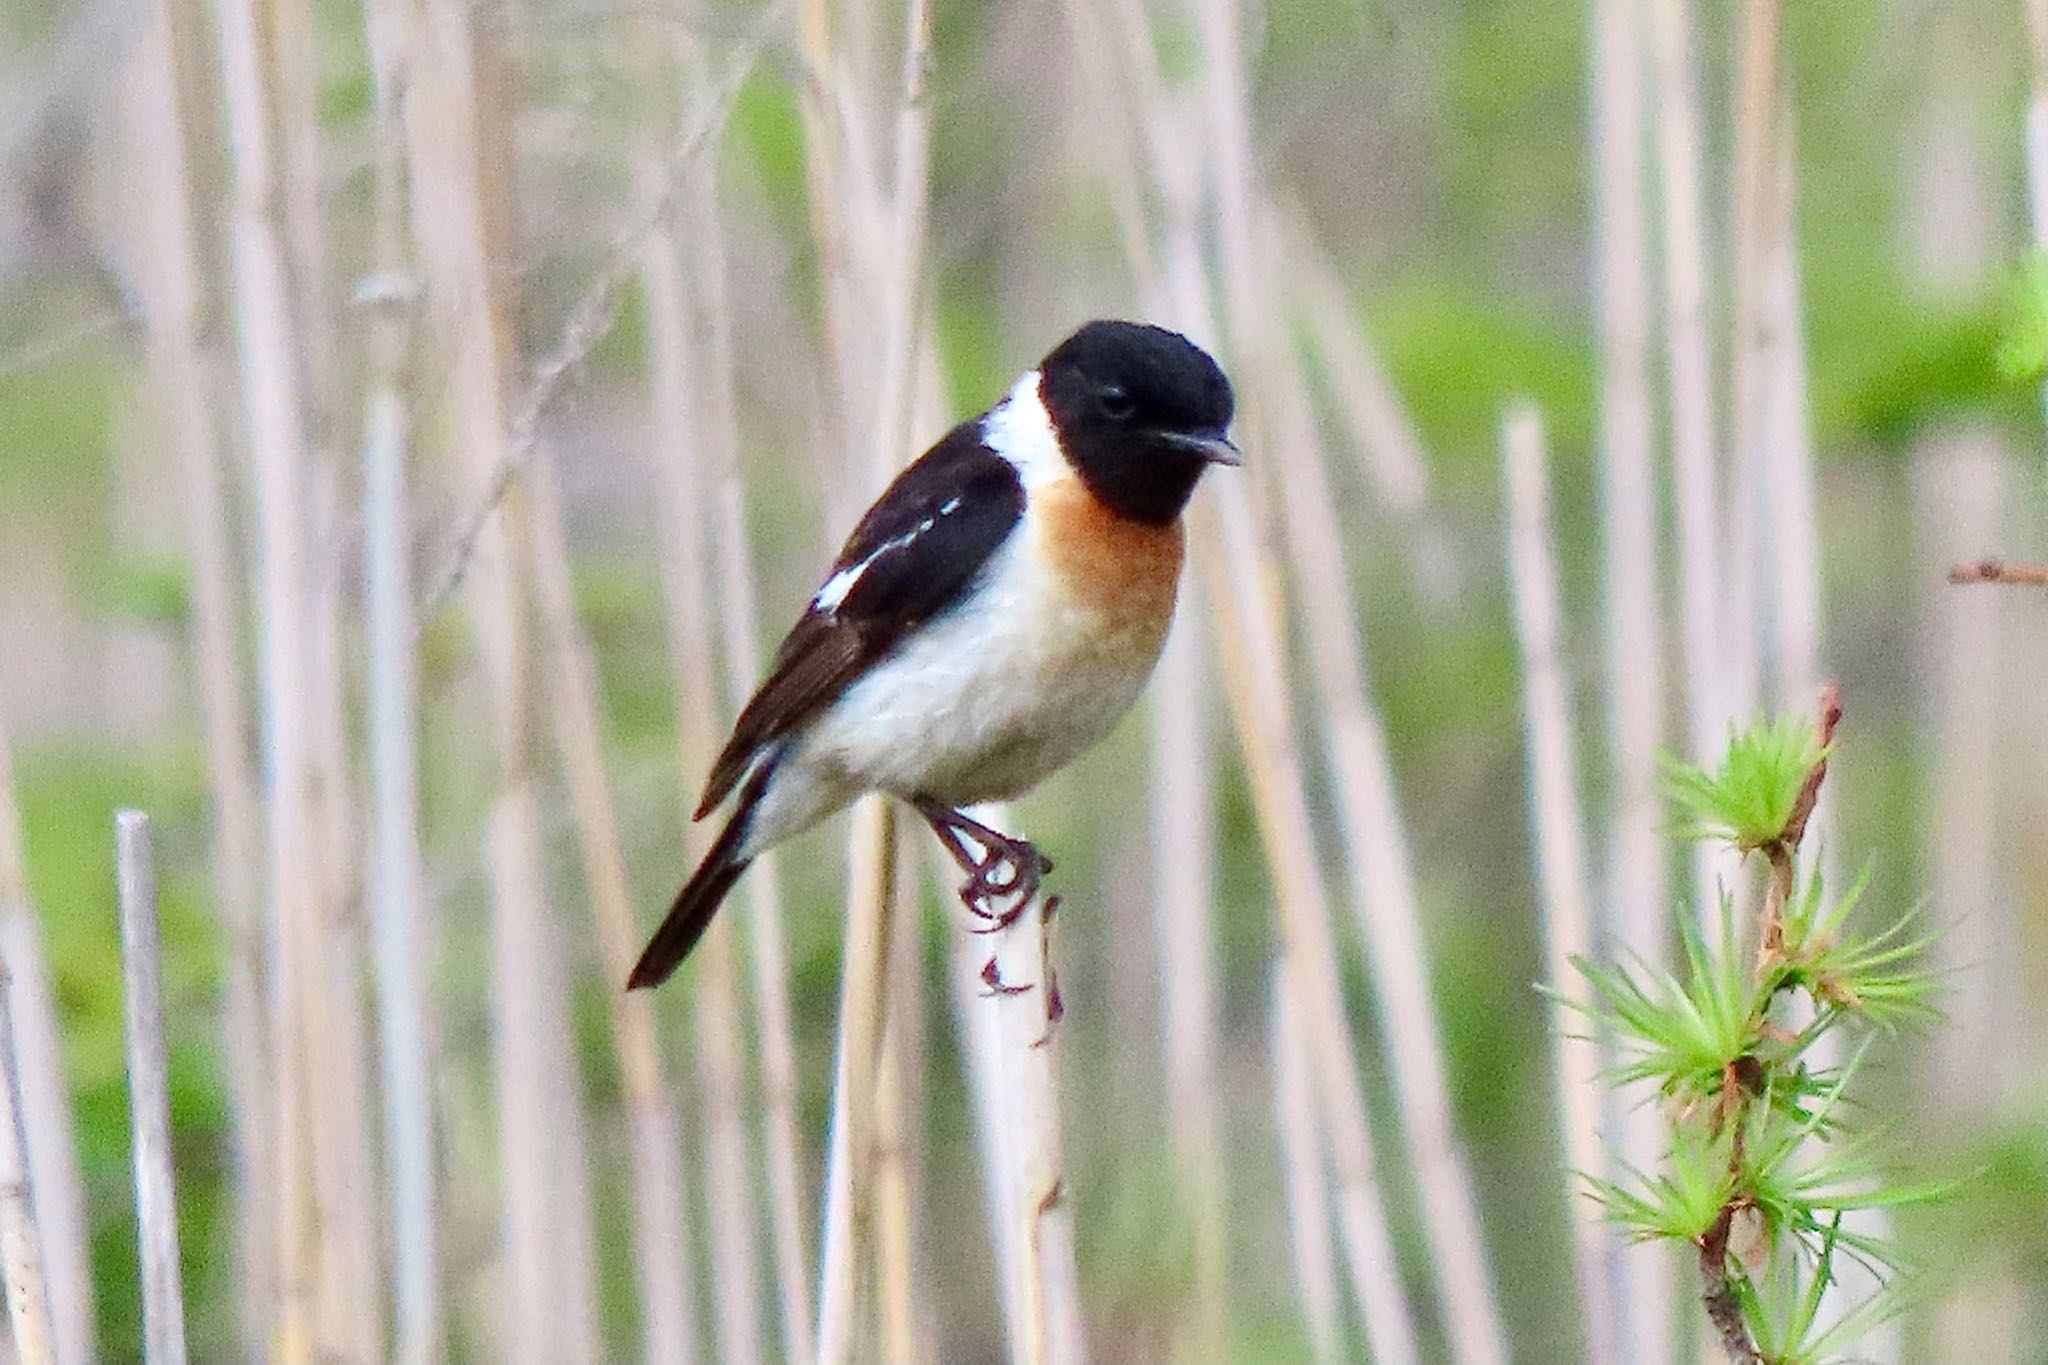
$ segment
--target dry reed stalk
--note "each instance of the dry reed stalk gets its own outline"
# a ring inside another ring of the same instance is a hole
[[[221,72],[233,182],[227,214],[244,417],[248,424],[257,518],[264,804],[268,819],[269,979],[275,1211],[276,1303],[269,1331],[277,1357],[287,1365],[307,1363],[316,1352],[314,1305],[319,1254],[313,1197],[306,1017],[309,982],[302,947],[314,909],[313,840],[310,805],[313,759],[308,699],[305,546],[309,530],[304,483],[307,451],[299,357],[275,198],[275,156],[269,116],[271,82],[254,0],[221,0],[214,8],[220,30]]]
[[[163,1020],[162,957],[150,819],[140,811],[122,810],[115,817],[117,875],[122,946],[127,1055],[143,1304],[143,1354],[146,1365],[185,1365],[186,1348],[169,1109],[169,1073]]]
[[[869,1243],[875,1083],[884,1028],[886,971],[895,897],[894,809],[887,798],[873,794],[855,806],[849,849],[847,922],[831,1134],[828,1154],[817,1337],[818,1365],[844,1365],[853,1358],[863,1248]]]
[[[798,1087],[785,926],[777,860],[772,851],[756,860],[747,877],[748,934],[760,1051],[760,1080],[774,1256],[784,1359],[792,1365],[809,1365],[816,1353],[806,1245],[804,1150],[797,1120]],[[729,692],[741,697],[753,686],[761,655],[755,620],[755,591],[744,526],[744,487],[737,466],[737,441],[726,441],[714,481],[717,580],[722,587],[720,613]],[[716,280],[716,292],[707,298],[713,341],[710,350],[714,399],[722,391],[729,422],[731,374],[729,348],[720,342],[730,322],[723,301],[722,252],[718,260],[704,262],[704,276]],[[700,251],[719,249],[700,237]],[[728,425],[714,420],[714,431]]]
[[[1319,1137],[1314,1092],[1314,1069],[1301,1028],[1302,1013],[1284,956],[1276,958],[1272,967],[1269,1028],[1276,1101],[1275,1120],[1280,1134],[1284,1194],[1296,1277],[1314,1365],[1337,1365],[1343,1358],[1343,1340],[1331,1244],[1331,1195]]]
[[[1539,413],[1532,404],[1518,400],[1503,418],[1502,443],[1509,517],[1508,558],[1521,651],[1531,824],[1544,914],[1547,984],[1553,993],[1552,1030],[1554,1076],[1566,1166],[1579,1179],[1606,1178],[1607,1163],[1602,1141],[1601,1043],[1585,1035],[1585,1016],[1568,1003],[1585,999],[1573,961],[1592,958],[1596,950],[1570,706],[1562,653],[1564,624],[1555,555],[1546,446]],[[1611,1269],[1619,1249],[1597,1208],[1572,1187],[1568,1192],[1586,1360],[1590,1365],[1617,1365],[1623,1358]]]
[[[1480,1238],[1476,1202],[1456,1151],[1440,1061],[1432,1068],[1426,1055],[1435,1048],[1417,913],[1387,912],[1384,903],[1365,921],[1377,980],[1388,1014],[1387,1042],[1395,1054],[1405,1135],[1432,1216],[1424,1225],[1454,1356],[1463,1365],[1503,1365],[1508,1357],[1505,1333]],[[1214,205],[1222,249],[1225,314],[1235,358],[1253,384],[1285,385],[1291,368],[1280,322],[1270,312],[1270,289],[1263,267],[1273,256],[1253,172],[1250,107],[1241,48],[1243,20],[1235,0],[1198,0],[1195,17],[1204,47]],[[1349,667],[1341,697],[1346,709],[1338,751],[1340,783],[1347,796],[1348,848],[1356,870],[1369,841],[1384,844],[1390,858],[1399,858],[1401,841],[1391,816],[1367,818],[1394,809],[1385,765],[1371,762],[1368,708],[1356,649],[1345,650],[1341,619],[1312,618],[1310,634],[1326,686]],[[1297,402],[1304,412],[1289,430],[1284,402],[1252,408],[1273,424],[1262,431],[1278,450],[1312,426],[1304,397]],[[1320,544],[1341,567],[1336,528],[1326,522],[1320,539],[1291,523],[1286,537],[1291,547]],[[1310,610],[1341,600],[1334,594],[1310,592]],[[1375,873],[1374,890],[1397,893],[1398,876],[1381,882]],[[1226,480],[1226,506],[1243,497],[1243,488]],[[1259,562],[1272,567],[1270,547],[1260,547]],[[1340,1092],[1331,1096],[1332,1109],[1350,1104]],[[1422,975],[1394,986],[1395,978],[1413,970]],[[1331,580],[1304,576],[1303,582],[1344,582],[1342,575]],[[1290,522],[1304,511],[1291,501]]]
[[[1442,607],[1457,596],[1462,583],[1453,542],[1431,495],[1428,459],[1418,431],[1359,318],[1348,305],[1346,285],[1297,210],[1284,215],[1282,248],[1277,254],[1289,276],[1287,297],[1307,325],[1313,358],[1324,374],[1340,421],[1379,499],[1401,533],[1413,585],[1424,601]]]
[[[4,708],[0,708],[0,1049],[7,1114],[0,1116],[0,1141],[11,1144],[0,1171],[0,1263],[15,1346],[26,1365],[84,1365],[93,1358],[91,1289],[84,1195],[49,972],[28,884],[11,749]]]
[[[1357,605],[1335,586],[1354,581],[1343,550],[1345,535],[1305,383],[1291,348],[1277,349],[1265,374],[1266,448],[1292,453],[1284,476],[1271,478],[1281,495],[1289,554],[1321,707],[1317,714],[1335,783],[1350,901],[1365,945],[1396,1092],[1400,1131],[1423,1205],[1432,1211],[1429,1236],[1461,1360],[1504,1362],[1506,1351],[1481,1239],[1477,1199],[1455,1123],[1441,1042],[1430,995],[1430,971],[1422,918],[1384,723],[1372,700]]]
[[[1947,1021],[1934,1040],[1938,1056],[1932,1069],[1948,1102],[1979,1115],[1989,1112],[2003,1091],[2000,1058],[2014,1033],[2011,1003],[2021,991],[2009,968],[2016,949],[2002,934],[2005,880],[2000,871],[1998,822],[1986,814],[2001,809],[1998,754],[2007,724],[1998,711],[1999,683],[2010,622],[2007,597],[1997,592],[1960,592],[1939,582],[1928,588],[1928,647],[1921,664],[1936,738],[1931,807],[1927,826],[1932,867],[1930,903],[1969,909],[1947,925],[1933,947],[1947,971],[1968,974],[1970,989],[1953,992],[1943,1005]],[[2008,524],[2007,455],[1987,432],[1950,433],[1921,454],[1913,473],[1914,500],[1932,541],[1924,558],[1938,564],[1998,540]]]
[[[949,1001],[960,1046],[962,1071],[973,1109],[972,1135],[977,1149],[992,1246],[1000,1280],[998,1298],[1010,1361],[1022,1360],[1023,1352],[1011,1270],[1016,1228],[1008,1213],[1014,1201],[1011,1193],[1014,1165],[1007,1153],[1012,1127],[1008,1120],[1008,1096],[1000,1083],[1000,1036],[994,1012],[985,1008],[984,987],[979,977],[988,958],[978,936],[957,932],[948,935],[952,948],[948,957]],[[952,903],[958,883],[956,866],[934,845],[923,862],[929,874],[927,880],[942,904]]]
[[[396,0],[372,0],[364,16],[375,89],[375,279],[364,283],[363,300],[375,308],[369,342],[370,375],[363,422],[364,615],[367,658],[367,708],[374,858],[369,894],[374,942],[391,1227],[394,1324],[392,1355],[398,1365],[438,1365],[446,1354],[437,1202],[426,938],[417,748],[420,723],[407,467],[412,445],[411,395],[406,374],[411,352],[413,275],[408,242],[402,97],[410,67],[409,15]]]
[[[2029,227],[2035,252],[2048,252],[2048,0],[2025,0],[2029,39],[2028,96],[2025,117],[2024,149]],[[2048,379],[2043,381],[2043,405],[2048,408]]]
[[[0,1290],[5,1293],[11,1355],[23,1365],[56,1365],[60,1359],[29,1166],[27,1129],[23,1114],[24,1089],[11,1019],[15,1001],[11,972],[0,965]]]
[[[261,9],[267,57],[274,71],[272,115],[276,135],[279,200],[291,286],[293,315],[298,326],[304,366],[309,430],[316,449],[330,447],[339,428],[340,357],[332,305],[325,195],[332,169],[324,162],[319,104],[323,78],[318,21],[311,0],[270,0]]]
[[[907,1038],[911,1019],[922,1012],[921,980],[915,972],[917,886],[914,877],[899,877],[895,886],[897,930],[891,946],[896,958],[886,973],[890,982],[877,1084],[874,1144],[874,1186],[880,1357],[894,1365],[918,1365],[928,1357],[916,1263],[915,1191],[912,1174],[911,1117],[920,1111],[912,1104],[914,1067],[920,1059]],[[905,866],[903,842],[898,840],[897,866]],[[914,955],[909,963],[902,961],[907,947]]]
[[[1772,447],[1770,408],[1777,377],[1770,363],[1781,349],[1766,296],[1779,214],[1774,200],[1781,187],[1779,43],[1783,0],[1744,0],[1741,11],[1735,94],[1732,236],[1733,281],[1729,344],[1733,470],[1728,497],[1725,595],[1726,708],[1731,717],[1749,716],[1762,695],[1761,619],[1767,594],[1761,582]]]
[[[1595,196],[1595,267],[1600,345],[1599,462],[1605,715],[1611,776],[1602,910],[1606,934],[1619,949],[1654,967],[1668,960],[1669,857],[1662,831],[1659,752],[1666,742],[1664,639],[1651,368],[1652,294],[1647,192],[1643,14],[1635,0],[1598,0],[1592,11],[1591,133]],[[1665,1365],[1676,1349],[1672,1264],[1663,1249],[1646,1244],[1624,1250],[1622,1340],[1628,1358],[1646,1365]],[[1637,1170],[1653,1170],[1664,1150],[1664,1122],[1653,1106],[1631,1106],[1619,1118],[1619,1146],[1625,1160]]]
[[[622,990],[640,946],[633,899],[604,761],[596,673],[588,640],[577,625],[557,479],[545,458],[529,466],[528,499],[535,596],[548,654],[546,674],[556,747],[567,783],[587,882],[626,1115],[633,1196],[630,1207],[644,1359],[659,1365],[681,1365],[694,1359],[696,1334],[682,1137],[673,1086],[661,1054],[655,996]]]
[[[1803,308],[1796,227],[1795,166],[1790,107],[1780,110],[1786,126],[1779,138],[1781,186],[1773,201],[1777,213],[1764,285],[1767,324],[1777,344],[1765,370],[1774,377],[1765,411],[1773,451],[1771,517],[1774,582],[1766,605],[1771,618],[1775,688],[1772,708],[1786,712],[1809,704],[1824,682],[1821,663],[1823,617],[1817,479],[1809,420]],[[1812,822],[1824,861],[1836,843],[1829,835],[1834,805],[1832,787],[1824,787]]]
[[[1151,768],[1151,841],[1168,1129],[1177,1175],[1175,1185],[1192,1244],[1193,1276],[1187,1288],[1178,1359],[1217,1360],[1226,1355],[1229,1336],[1228,1236],[1217,1086],[1217,1022],[1219,991],[1214,935],[1214,753],[1200,604],[1184,601],[1160,663],[1149,708]]]
[[[1315,846],[1303,766],[1292,731],[1286,682],[1280,671],[1285,652],[1273,602],[1261,586],[1273,576],[1272,561],[1259,542],[1245,491],[1219,480],[1216,516],[1198,508],[1194,523],[1194,558],[1204,572],[1230,705],[1250,781],[1256,814],[1274,881],[1283,954],[1295,986],[1303,1038],[1316,1066],[1318,1112],[1336,1187],[1337,1218],[1370,1351],[1381,1365],[1415,1365],[1421,1356],[1378,1186],[1378,1175],[1356,1050],[1336,968],[1338,957]]]
[[[1698,761],[1713,763],[1733,716],[1725,675],[1719,454],[1717,448],[1708,299],[1706,212],[1702,192],[1703,133],[1698,104],[1690,0],[1652,0],[1648,10],[1662,211],[1667,384],[1676,494],[1680,623],[1689,749]],[[1702,842],[1694,856],[1695,899],[1701,916],[1715,915],[1717,883],[1735,884],[1734,859]]]
[[[681,238],[664,227],[651,234],[642,255],[641,276],[649,304],[650,367],[655,379],[655,443],[666,459],[657,483],[662,532],[660,539],[681,771],[692,784],[710,766],[720,740],[715,715],[717,687],[705,540],[709,481],[704,448],[720,437],[707,434],[704,365],[681,261]],[[746,1123],[744,1067],[735,1023],[739,1014],[738,963],[730,918],[714,920],[693,958],[694,1055],[705,1122],[705,1192],[712,1257],[716,1330],[721,1360],[747,1365],[762,1358],[753,1186]],[[693,860],[709,848],[706,830],[683,819],[684,846]],[[700,229],[704,191],[686,185],[681,194],[689,226]],[[684,52],[686,84],[700,86],[701,62]],[[659,161],[643,157],[640,173],[644,184],[660,173]],[[702,163],[683,172],[687,182],[710,177],[712,169]]]
[[[178,0],[153,2],[135,67],[133,128],[148,189],[136,198],[145,216],[146,265],[137,277],[147,321],[147,357],[155,399],[163,405],[187,487],[193,633],[211,809],[210,852],[228,954],[221,1034],[228,1061],[233,1137],[237,1292],[245,1341],[267,1340],[274,1293],[273,1215],[275,1199],[268,1029],[264,1026],[265,941],[260,899],[261,815],[248,755],[235,624],[239,615],[220,439],[209,401],[213,377],[202,342],[203,274],[194,219],[187,138],[179,95],[180,56],[192,43],[190,6]]]
[[[316,530],[312,538],[316,576],[309,593],[311,693],[307,701],[314,731],[312,814],[317,848],[314,858],[316,907],[304,942],[308,985],[306,1046],[311,1076],[309,1121],[314,1125],[314,1175],[322,1254],[320,1321],[329,1359],[366,1365],[384,1354],[381,1266],[384,1260],[380,1198],[373,1155],[370,1044],[362,966],[363,937],[356,879],[360,856],[352,809],[355,793],[348,766],[342,647],[343,573],[335,530],[339,517],[331,469],[318,471]]]
[[[537,1365],[587,1365],[598,1353],[589,1176],[562,958],[546,903],[538,765],[529,696],[531,665],[523,618],[522,559],[512,539],[526,523],[517,488],[507,486],[505,501],[484,521],[467,585],[487,690],[498,783],[491,802],[488,861],[493,894],[492,1028],[509,1304],[501,1326],[505,1341]],[[511,346],[498,289],[510,245],[506,222],[509,149],[490,142],[507,127],[495,113],[502,70],[498,36],[463,0],[435,0],[423,7],[406,114],[415,224],[438,336],[448,352],[450,442],[467,455],[478,492],[492,490],[508,466],[507,405]]]

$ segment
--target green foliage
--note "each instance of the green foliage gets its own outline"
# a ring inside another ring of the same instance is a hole
[[[1715,939],[1687,913],[1679,917],[1682,960],[1676,973],[1640,961],[1626,966],[1580,962],[1594,1001],[1583,1007],[1623,1055],[1608,1077],[1617,1088],[1650,1087],[1669,1117],[1671,1139],[1660,1169],[1589,1184],[1610,1217],[1638,1239],[1682,1242],[1697,1249],[1708,1302],[1733,1305],[1765,1365],[1814,1365],[1837,1357],[1854,1337],[1900,1312],[1903,1255],[1895,1244],[1848,1220],[1853,1212],[1935,1202],[1955,1193],[1950,1185],[1890,1181],[1883,1171],[1884,1132],[1852,1129],[1847,1093],[1876,1035],[1933,1014],[1934,977],[1914,965],[1928,938],[1914,935],[1911,912],[1866,932],[1860,913],[1867,876],[1831,898],[1818,872],[1799,880],[1799,843],[1830,749],[1825,737],[1803,718],[1787,717],[1734,736],[1717,771],[1670,763],[1676,833],[1771,855],[1754,947],[1741,945],[1735,901],[1721,898]],[[1820,1301],[1844,1255],[1877,1273],[1882,1287],[1842,1315],[1819,1316]],[[1829,1070],[1811,1060],[1817,1042],[1836,1033],[1853,1049],[1847,1064]]]
[[[1745,851],[1762,848],[1781,839],[1808,775],[1827,753],[1809,721],[1801,717],[1789,716],[1735,735],[1718,770],[1712,774],[1669,757],[1665,759],[1670,794],[1681,815],[1675,834],[1686,839],[1726,841]]]
[[[1997,353],[1998,372],[2008,381],[2017,384],[2039,382],[2048,375],[2048,254],[2036,248],[2024,263],[2009,311],[2005,334]]]

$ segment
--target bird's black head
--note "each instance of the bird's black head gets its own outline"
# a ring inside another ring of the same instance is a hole
[[[1040,366],[1040,393],[1068,459],[1092,493],[1117,514],[1145,524],[1171,524],[1186,504],[1208,463],[1236,463],[1237,453],[1226,437],[1235,406],[1230,385],[1213,358],[1179,334],[1159,327],[1120,321],[1094,321],[1082,327],[1048,355]]]

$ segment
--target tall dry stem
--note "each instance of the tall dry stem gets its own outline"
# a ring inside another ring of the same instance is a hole
[[[556,745],[568,787],[590,900],[625,1109],[633,1196],[630,1211],[643,1352],[650,1365],[685,1365],[697,1356],[683,1142],[674,1089],[661,1053],[655,997],[622,989],[639,949],[633,898],[604,759],[598,683],[590,646],[576,619],[568,551],[555,470],[544,458],[529,467],[527,507],[535,594],[546,651],[545,678]]]
[[[10,1219],[33,1208],[30,1243],[0,1245],[10,1300],[18,1283],[29,1319],[15,1329],[17,1346],[26,1357],[37,1326],[32,1319],[39,1308],[48,1356],[57,1365],[85,1365],[93,1359],[92,1302],[85,1199],[50,972],[28,882],[11,747],[4,707],[0,707],[0,988],[0,1027],[7,1056],[10,1115],[5,1122],[18,1127],[19,1149],[0,1187],[17,1190],[22,1209],[7,1212]]]
[[[598,1353],[592,1223],[581,1101],[558,933],[546,904],[540,786],[531,704],[522,553],[514,538],[528,524],[515,487],[507,486],[505,499],[483,523],[467,585],[488,698],[498,782],[491,801],[488,859],[492,889],[492,1028],[509,1312],[501,1326],[504,1342],[538,1365],[587,1365]],[[503,37],[460,0],[432,0],[422,8],[406,115],[415,224],[438,343],[447,355],[449,443],[469,460],[473,489],[494,490],[508,464],[507,416],[512,351],[499,288],[508,258],[506,148],[493,140],[506,128],[497,116]]]
[[[52,1318],[49,1288],[29,1166],[27,1128],[23,1114],[24,1089],[11,1016],[15,1007],[12,973],[0,964],[0,1292],[4,1292],[12,1351],[22,1365],[57,1365],[60,1359]]]
[[[164,1031],[162,958],[152,831],[147,815],[126,809],[115,814],[116,863],[123,962],[125,1028],[140,1255],[145,1365],[184,1365],[187,1357],[169,1106],[169,1067]]]
[[[379,1017],[395,1317],[392,1355],[399,1365],[436,1365],[445,1355],[429,1020],[425,877],[422,863],[417,746],[420,722],[408,486],[413,429],[408,374],[412,345],[413,270],[409,250],[402,98],[410,67],[408,13],[396,0],[373,0],[365,14],[375,92],[375,277],[362,291],[374,314],[369,342],[370,376],[363,421],[364,614],[368,671],[367,698],[374,865],[369,891]]]
[[[1630,956],[1654,967],[1668,960],[1670,862],[1663,836],[1659,754],[1669,736],[1665,697],[1664,573],[1660,560],[1651,346],[1653,297],[1648,195],[1645,17],[1636,0],[1599,0],[1592,9],[1591,134],[1595,197],[1594,266],[1599,338],[1599,506],[1602,576],[1604,715],[1610,770],[1604,886],[1598,902],[1606,936]],[[1673,1268],[1661,1248],[1645,1244],[1623,1251],[1621,1270],[1629,1312],[1620,1317],[1621,1340],[1629,1359],[1655,1365],[1674,1360]],[[1625,1160],[1637,1170],[1652,1170],[1664,1151],[1663,1120],[1650,1106],[1634,1106],[1618,1116],[1619,1146]]]
[[[1314,1365],[1335,1365],[1344,1358],[1342,1329],[1331,1243],[1331,1196],[1315,1110],[1314,1071],[1302,1029],[1302,1011],[1283,956],[1274,960],[1271,976],[1269,1033],[1276,1097],[1275,1120],[1280,1132],[1283,1182],[1293,1262]]]
[[[310,532],[306,493],[307,445],[297,337],[278,218],[274,140],[269,121],[272,82],[254,0],[215,0],[233,187],[227,213],[243,411],[254,478],[258,563],[264,807],[268,817],[267,886],[270,963],[269,995],[276,1279],[270,1338],[283,1365],[304,1365],[316,1352],[314,1305],[320,1256],[314,1212],[306,1044],[309,982],[301,946],[313,930],[314,894],[312,814],[313,742],[306,704],[310,691],[305,548]]]
[[[1708,310],[1707,231],[1702,189],[1703,142],[1694,62],[1691,0],[1651,0],[1648,6],[1661,204],[1669,424],[1676,493],[1680,621],[1690,750],[1700,762],[1711,762],[1721,747],[1731,715],[1725,677],[1719,465]],[[1703,844],[1695,860],[1696,898],[1702,915],[1713,916],[1716,862]]]
[[[1265,372],[1269,448],[1294,453],[1284,476],[1274,477],[1284,508],[1287,548],[1321,705],[1317,715],[1337,793],[1350,901],[1365,945],[1396,1092],[1401,1133],[1424,1207],[1432,1209],[1430,1240],[1447,1307],[1455,1324],[1469,1313],[1477,1319],[1452,1330],[1462,1360],[1503,1361],[1505,1348],[1481,1241],[1477,1198],[1452,1111],[1446,1065],[1432,1002],[1422,914],[1385,726],[1372,700],[1357,602],[1334,586],[1354,582],[1344,551],[1345,533],[1304,381],[1291,348],[1278,348]]]
[[[1547,984],[1553,994],[1553,1068],[1566,1168],[1581,1178],[1605,1179],[1608,1167],[1602,1137],[1601,1044],[1585,1034],[1585,1016],[1566,1002],[1584,998],[1574,959],[1590,960],[1596,949],[1586,858],[1586,841],[1563,651],[1564,626],[1550,503],[1548,457],[1539,413],[1526,401],[1511,405],[1503,421],[1502,450],[1508,497],[1508,561],[1522,661],[1523,716],[1527,739],[1530,814],[1544,916]],[[1624,1358],[1618,1335],[1619,1317],[1611,1270],[1620,1249],[1598,1209],[1567,1188],[1587,1365],[1618,1365]]]

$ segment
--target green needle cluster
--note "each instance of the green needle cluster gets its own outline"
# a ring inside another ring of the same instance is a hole
[[[1901,1311],[1903,1254],[1850,1214],[1936,1199],[1947,1187],[1888,1180],[1881,1160],[1884,1132],[1852,1129],[1846,1097],[1875,1037],[1934,1013],[1935,980],[1916,965],[1927,942],[1910,911],[1883,922],[1863,906],[1864,878],[1833,894],[1799,852],[1822,783],[1840,708],[1831,691],[1820,724],[1790,716],[1736,735],[1715,772],[1672,761],[1670,788],[1682,837],[1724,842],[1764,864],[1754,914],[1740,914],[1733,894],[1719,896],[1713,933],[1688,913],[1677,917],[1682,953],[1675,972],[1644,963],[1577,963],[1593,992],[1587,1011],[1618,1056],[1608,1079],[1633,1098],[1647,1088],[1669,1119],[1669,1145],[1661,1169],[1590,1182],[1595,1199],[1637,1239],[1683,1242],[1696,1251],[1704,1306],[1729,1360],[1740,1365],[1814,1365],[1837,1358],[1852,1339]],[[1822,1301],[1845,1258],[1870,1266],[1879,1288],[1848,1307]]]

